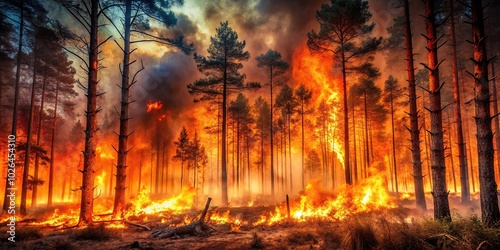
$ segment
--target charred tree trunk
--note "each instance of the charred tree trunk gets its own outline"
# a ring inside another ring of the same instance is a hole
[[[495,132],[495,138],[496,150],[495,150],[497,161],[496,165],[498,169],[497,174],[498,172],[498,179],[500,182],[500,120],[498,116],[495,116],[494,120]],[[493,109],[494,115],[499,114],[498,107],[498,98],[496,82],[495,64],[495,60],[491,60],[491,67],[492,75],[491,79],[492,83],[493,101]],[[490,45],[491,47],[491,42]]]
[[[119,121],[120,119],[120,129],[118,137],[118,153],[116,169],[116,182],[113,213],[115,216],[125,209],[126,174],[127,168],[128,140],[129,134],[128,130],[129,110],[129,95],[130,83],[129,79],[130,69],[130,40],[131,18],[132,0],[125,0],[125,7],[124,31],[123,38],[124,42],[123,51],[123,66],[121,84],[121,98],[120,107],[121,105]]]
[[[434,219],[439,220],[451,220],[448,199],[448,193],[446,187],[446,171],[444,151],[443,138],[442,113],[440,90],[442,86],[439,80],[439,65],[437,53],[437,49],[439,40],[436,35],[436,30],[434,6],[434,0],[426,0],[425,5],[426,35],[428,55],[428,65],[423,64],[429,71],[429,95],[430,107],[429,107],[431,123],[431,157],[433,184],[434,215]]]
[[[302,190],[305,190],[305,167],[304,148],[304,99],[302,99],[301,102],[301,135],[302,139],[301,144],[301,157],[302,175]]]
[[[480,200],[482,217],[482,221],[488,226],[492,226],[500,220],[500,213],[498,203],[497,185],[495,181],[494,166],[493,135],[491,127],[490,102],[490,97],[488,73],[488,61],[487,57],[484,24],[483,8],[481,0],[472,1],[472,33],[474,72],[473,75],[475,83],[476,94],[475,99],[475,115],[477,136],[478,163],[480,186]]]
[[[352,185],[351,171],[350,166],[349,132],[348,119],[347,93],[346,65],[346,62],[344,44],[343,42],[341,45],[341,57],[342,77],[343,99],[343,116],[344,124],[343,122],[344,128],[344,158],[345,180],[347,185]]]
[[[264,134],[263,129],[264,131],[264,126],[262,126],[261,129],[261,164],[261,193],[264,194]]]
[[[368,121],[367,98],[367,94],[365,89],[364,96],[364,116],[365,130],[366,144],[365,142],[366,159],[365,157],[366,162],[366,166],[365,171],[370,168],[370,151],[368,129]],[[365,174],[366,176],[366,171]]]
[[[452,178],[454,186],[454,192],[457,193],[457,187],[455,171],[454,164],[454,159],[452,143],[452,131],[451,133],[452,127],[449,114],[447,116],[448,129],[448,133],[449,147],[450,153],[449,158],[450,156],[451,170]]]
[[[55,136],[57,120],[58,97],[59,88],[59,84],[57,83],[56,83],[56,90],[54,108],[52,124],[51,141],[51,153],[50,160],[49,173],[48,192],[48,196],[47,207],[51,207],[52,205],[53,200],[54,168],[55,147]]]
[[[275,176],[274,169],[274,152],[273,141],[274,137],[273,128],[273,68],[271,67],[269,68],[270,72],[270,79],[269,77],[270,85],[270,136],[270,179],[271,191],[271,195],[274,199],[275,195],[275,191],[274,174]]]
[[[47,66],[45,62],[44,69],[44,74],[42,84],[42,90],[40,106],[38,117],[38,124],[37,139],[36,146],[39,147],[41,142],[42,131],[43,109],[44,111],[45,98],[46,84]],[[34,175],[34,179],[38,181],[39,163],[40,159],[39,158],[39,154],[37,153],[35,157]],[[36,206],[37,198],[37,189],[38,185],[34,185],[32,188],[32,200],[31,207],[32,207]]]
[[[288,118],[288,145],[289,163],[289,179],[290,187],[289,191],[293,193],[293,184],[292,167],[291,148],[291,114],[289,114],[287,118]]]
[[[13,112],[12,116],[13,116],[11,129],[11,133],[16,139],[17,133],[17,125],[19,90],[20,77],[21,65],[21,61],[23,41],[24,19],[24,0],[21,0],[20,5],[20,14],[18,44],[17,56],[16,63],[16,73],[14,91],[14,97]],[[6,181],[4,196],[3,210],[6,212],[9,210],[9,206],[10,200],[8,196],[6,196],[10,193],[9,188],[9,181]]]
[[[410,113],[409,111],[410,119],[410,126],[412,159],[414,183],[415,194],[416,200],[416,204],[419,209],[426,210],[426,205],[423,181],[421,156],[419,128],[418,121],[417,99],[416,92],[416,83],[415,81],[413,52],[412,37],[410,22],[409,5],[408,0],[404,0],[405,22],[406,61],[408,80],[409,99]]]
[[[33,122],[35,98],[35,90],[37,74],[36,75],[37,67],[37,42],[35,37],[35,42],[33,51],[34,55],[33,70],[33,77],[31,93],[29,115],[27,132],[26,149],[25,154],[23,174],[22,187],[21,200],[20,211],[21,215],[26,215],[26,209],[28,186],[29,170],[31,149],[32,133]]]
[[[460,171],[461,195],[461,200],[462,204],[468,204],[470,200],[470,194],[468,178],[468,174],[466,154],[465,144],[464,140],[462,124],[461,107],[461,103],[457,63],[456,41],[455,30],[454,5],[454,0],[449,0],[449,7],[451,11],[450,24],[450,35],[451,49],[452,63],[451,61],[452,69],[452,79],[453,83],[455,108],[456,128],[457,129],[456,133],[458,148],[459,167]]]
[[[230,202],[228,201],[227,178],[227,139],[227,135],[226,131],[227,121],[227,73],[228,75],[227,68],[227,61],[225,61],[223,67],[224,65],[223,82],[222,105],[222,155],[221,159],[222,163],[221,175],[222,191],[221,189],[222,195],[222,205],[226,205]]]
[[[393,166],[393,170],[395,178],[394,177],[395,183],[395,189],[397,197],[399,197],[399,192],[397,178],[397,167],[395,143],[395,137],[394,118],[394,107],[393,92],[397,90],[392,89],[392,85],[389,94],[390,92],[390,105],[391,125],[392,145]],[[422,186],[423,188],[423,184],[422,182]]]
[[[353,143],[353,156],[354,154],[353,161],[353,171],[352,169],[353,175],[353,181],[354,183],[358,182],[358,178],[357,159],[357,146],[356,131],[355,116],[354,103],[352,106],[352,119]]]
[[[91,0],[90,5],[90,31],[88,61],[89,68],[88,73],[87,100],[87,105],[85,114],[87,119],[86,123],[85,136],[84,164],[82,172],[81,201],[80,216],[78,225],[87,225],[93,223],[92,217],[93,209],[94,180],[95,172],[94,167],[96,159],[96,147],[97,141],[95,137],[97,129],[97,121],[96,116],[99,111],[97,108],[97,99],[98,95],[97,90],[98,79],[97,78],[99,60],[98,59],[99,48],[98,43],[98,29],[99,25],[98,20],[98,10],[99,0]]]

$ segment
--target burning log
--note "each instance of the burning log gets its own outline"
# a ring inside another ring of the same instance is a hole
[[[187,225],[174,228],[166,230],[159,230],[152,233],[151,236],[154,238],[168,238],[173,236],[190,235],[200,235],[208,233],[210,231],[215,229],[211,227],[204,223],[205,218],[212,198],[208,197],[207,201],[204,209],[199,220],[193,222]]]

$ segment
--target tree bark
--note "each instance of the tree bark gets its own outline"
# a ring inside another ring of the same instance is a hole
[[[120,119],[120,129],[118,137],[118,152],[116,170],[116,182],[114,202],[113,214],[116,215],[123,211],[125,207],[126,175],[127,166],[128,142],[128,138],[129,134],[128,130],[129,110],[129,97],[130,81],[129,77],[130,71],[130,37],[132,0],[125,0],[125,7],[124,31],[123,62],[123,67],[121,83],[121,100],[120,105],[121,107],[119,121]]]
[[[429,70],[429,92],[431,128],[431,157],[433,185],[434,215],[434,219],[439,220],[451,220],[448,199],[448,194],[446,186],[446,171],[444,151],[443,138],[442,113],[441,100],[440,91],[441,87],[439,79],[439,66],[437,53],[438,41],[436,34],[436,30],[434,6],[435,0],[427,0],[425,4],[426,30],[428,55],[428,65],[426,66]]]
[[[347,89],[346,68],[346,64],[344,44],[343,42],[341,45],[341,56],[342,76],[343,98],[343,114],[344,124],[343,122],[344,128],[344,159],[345,179],[347,185],[352,185],[351,170],[350,170],[349,135],[348,117],[347,94]]]
[[[390,106],[391,124],[392,144],[393,167],[394,175],[396,196],[399,197],[399,192],[397,178],[397,167],[396,154],[395,137],[394,118],[394,108],[393,91],[395,91],[395,90],[391,88],[390,91]]]
[[[302,190],[305,190],[305,170],[304,147],[304,101],[302,98],[301,103],[301,134],[302,138],[301,147],[301,156],[302,174]]]
[[[35,37],[33,53],[34,53],[33,72],[33,76],[31,92],[30,104],[28,124],[27,132],[26,149],[25,154],[23,174],[22,187],[21,199],[20,210],[21,215],[26,215],[26,209],[28,186],[29,171],[31,148],[32,135],[33,119],[34,114],[35,94],[35,90],[37,74],[36,75],[37,67],[37,42]]]
[[[269,76],[270,86],[270,173],[271,195],[274,199],[275,195],[275,191],[274,174],[275,176],[274,169],[274,152],[273,141],[274,137],[273,128],[273,70],[272,66],[269,68],[270,72],[270,78]]]
[[[456,45],[455,25],[454,10],[454,0],[449,0],[449,7],[451,12],[450,21],[450,31],[451,53],[452,59],[451,63],[452,67],[452,78],[454,93],[455,110],[456,124],[456,133],[458,148],[459,167],[460,171],[461,195],[461,200],[462,204],[468,204],[470,201],[470,195],[467,164],[466,151],[463,133],[462,121],[461,108],[461,103],[459,83],[458,73]]]
[[[54,108],[52,124],[51,141],[51,153],[49,171],[48,193],[48,196],[47,207],[51,207],[52,206],[53,198],[53,191],[54,169],[54,165],[55,159],[54,161],[55,153],[54,147],[55,145],[55,139],[56,125],[57,115],[58,101],[59,83],[56,83],[56,91]]]
[[[44,69],[44,74],[42,84],[42,89],[40,107],[38,117],[38,126],[37,137],[36,146],[40,146],[42,133],[42,127],[43,113],[45,101],[46,84],[47,72],[47,66],[45,62]],[[34,175],[34,179],[38,181],[39,163],[40,159],[39,158],[39,154],[37,153],[35,157]],[[38,185],[34,185],[32,188],[32,200],[31,207],[35,207],[36,206],[37,198],[37,189]]]
[[[418,120],[417,100],[416,91],[416,86],[414,70],[414,64],[412,39],[412,35],[410,23],[409,4],[408,0],[404,0],[405,21],[406,63],[407,63],[406,67],[408,78],[408,82],[410,114],[410,127],[412,160],[415,194],[417,207],[422,210],[427,210],[426,204],[423,181],[420,142],[420,138]]]
[[[480,191],[480,200],[482,217],[482,221],[488,226],[492,226],[500,220],[500,213],[498,203],[497,183],[495,182],[494,165],[493,135],[491,127],[490,102],[490,97],[488,73],[488,61],[487,57],[484,24],[483,8],[481,0],[472,1],[472,40],[473,46],[474,78],[476,94],[475,99],[475,112],[479,175]]]
[[[226,206],[229,202],[228,200],[227,179],[227,137],[226,133],[227,117],[227,61],[226,57],[224,63],[223,84],[222,107],[222,147],[221,160],[222,162],[221,175],[222,190],[221,188],[222,204]]]
[[[88,61],[89,66],[88,75],[87,98],[86,116],[85,141],[84,160],[84,164],[82,172],[81,201],[80,215],[78,225],[88,225],[93,223],[92,217],[94,197],[94,183],[96,155],[96,147],[97,141],[95,137],[97,129],[97,119],[96,117],[98,112],[97,105],[97,87],[98,81],[97,77],[98,71],[98,49],[98,10],[99,0],[90,0],[90,31]]]

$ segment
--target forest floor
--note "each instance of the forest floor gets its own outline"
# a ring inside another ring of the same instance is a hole
[[[173,222],[175,218],[164,220],[153,219],[139,223],[148,226],[150,230],[127,224],[122,228],[110,228],[111,224],[99,223],[94,227],[78,228],[35,226],[28,221],[18,223],[16,230],[16,243],[7,242],[5,238],[1,240],[0,249],[72,249],[190,249],[360,249],[500,249],[500,228],[485,228],[476,214],[480,212],[476,203],[462,210],[465,214],[457,210],[453,210],[453,222],[437,222],[432,219],[432,210],[420,213],[411,207],[412,201],[405,201],[397,208],[353,215],[341,220],[333,221],[311,220],[304,222],[282,220],[272,225],[262,224],[254,226],[252,222],[258,221],[261,215],[273,211],[276,207],[270,206],[219,208],[210,208],[207,217],[216,209],[222,214],[228,211],[232,217],[247,223],[215,223],[209,219],[207,224],[214,229],[197,235],[186,235],[160,239],[150,236],[154,231],[177,227],[183,223]],[[193,210],[185,213],[190,216],[200,215],[201,210]],[[7,232],[7,228],[4,222],[0,228],[1,232]]]

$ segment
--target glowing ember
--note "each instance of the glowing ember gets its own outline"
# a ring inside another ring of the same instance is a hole
[[[101,146],[97,146],[96,148],[96,152],[102,160],[103,159],[114,159],[114,155],[113,153],[106,150]]]
[[[155,102],[150,101],[146,104],[147,110],[147,112],[151,112],[153,110],[158,110],[162,108],[163,104],[159,101]]]

